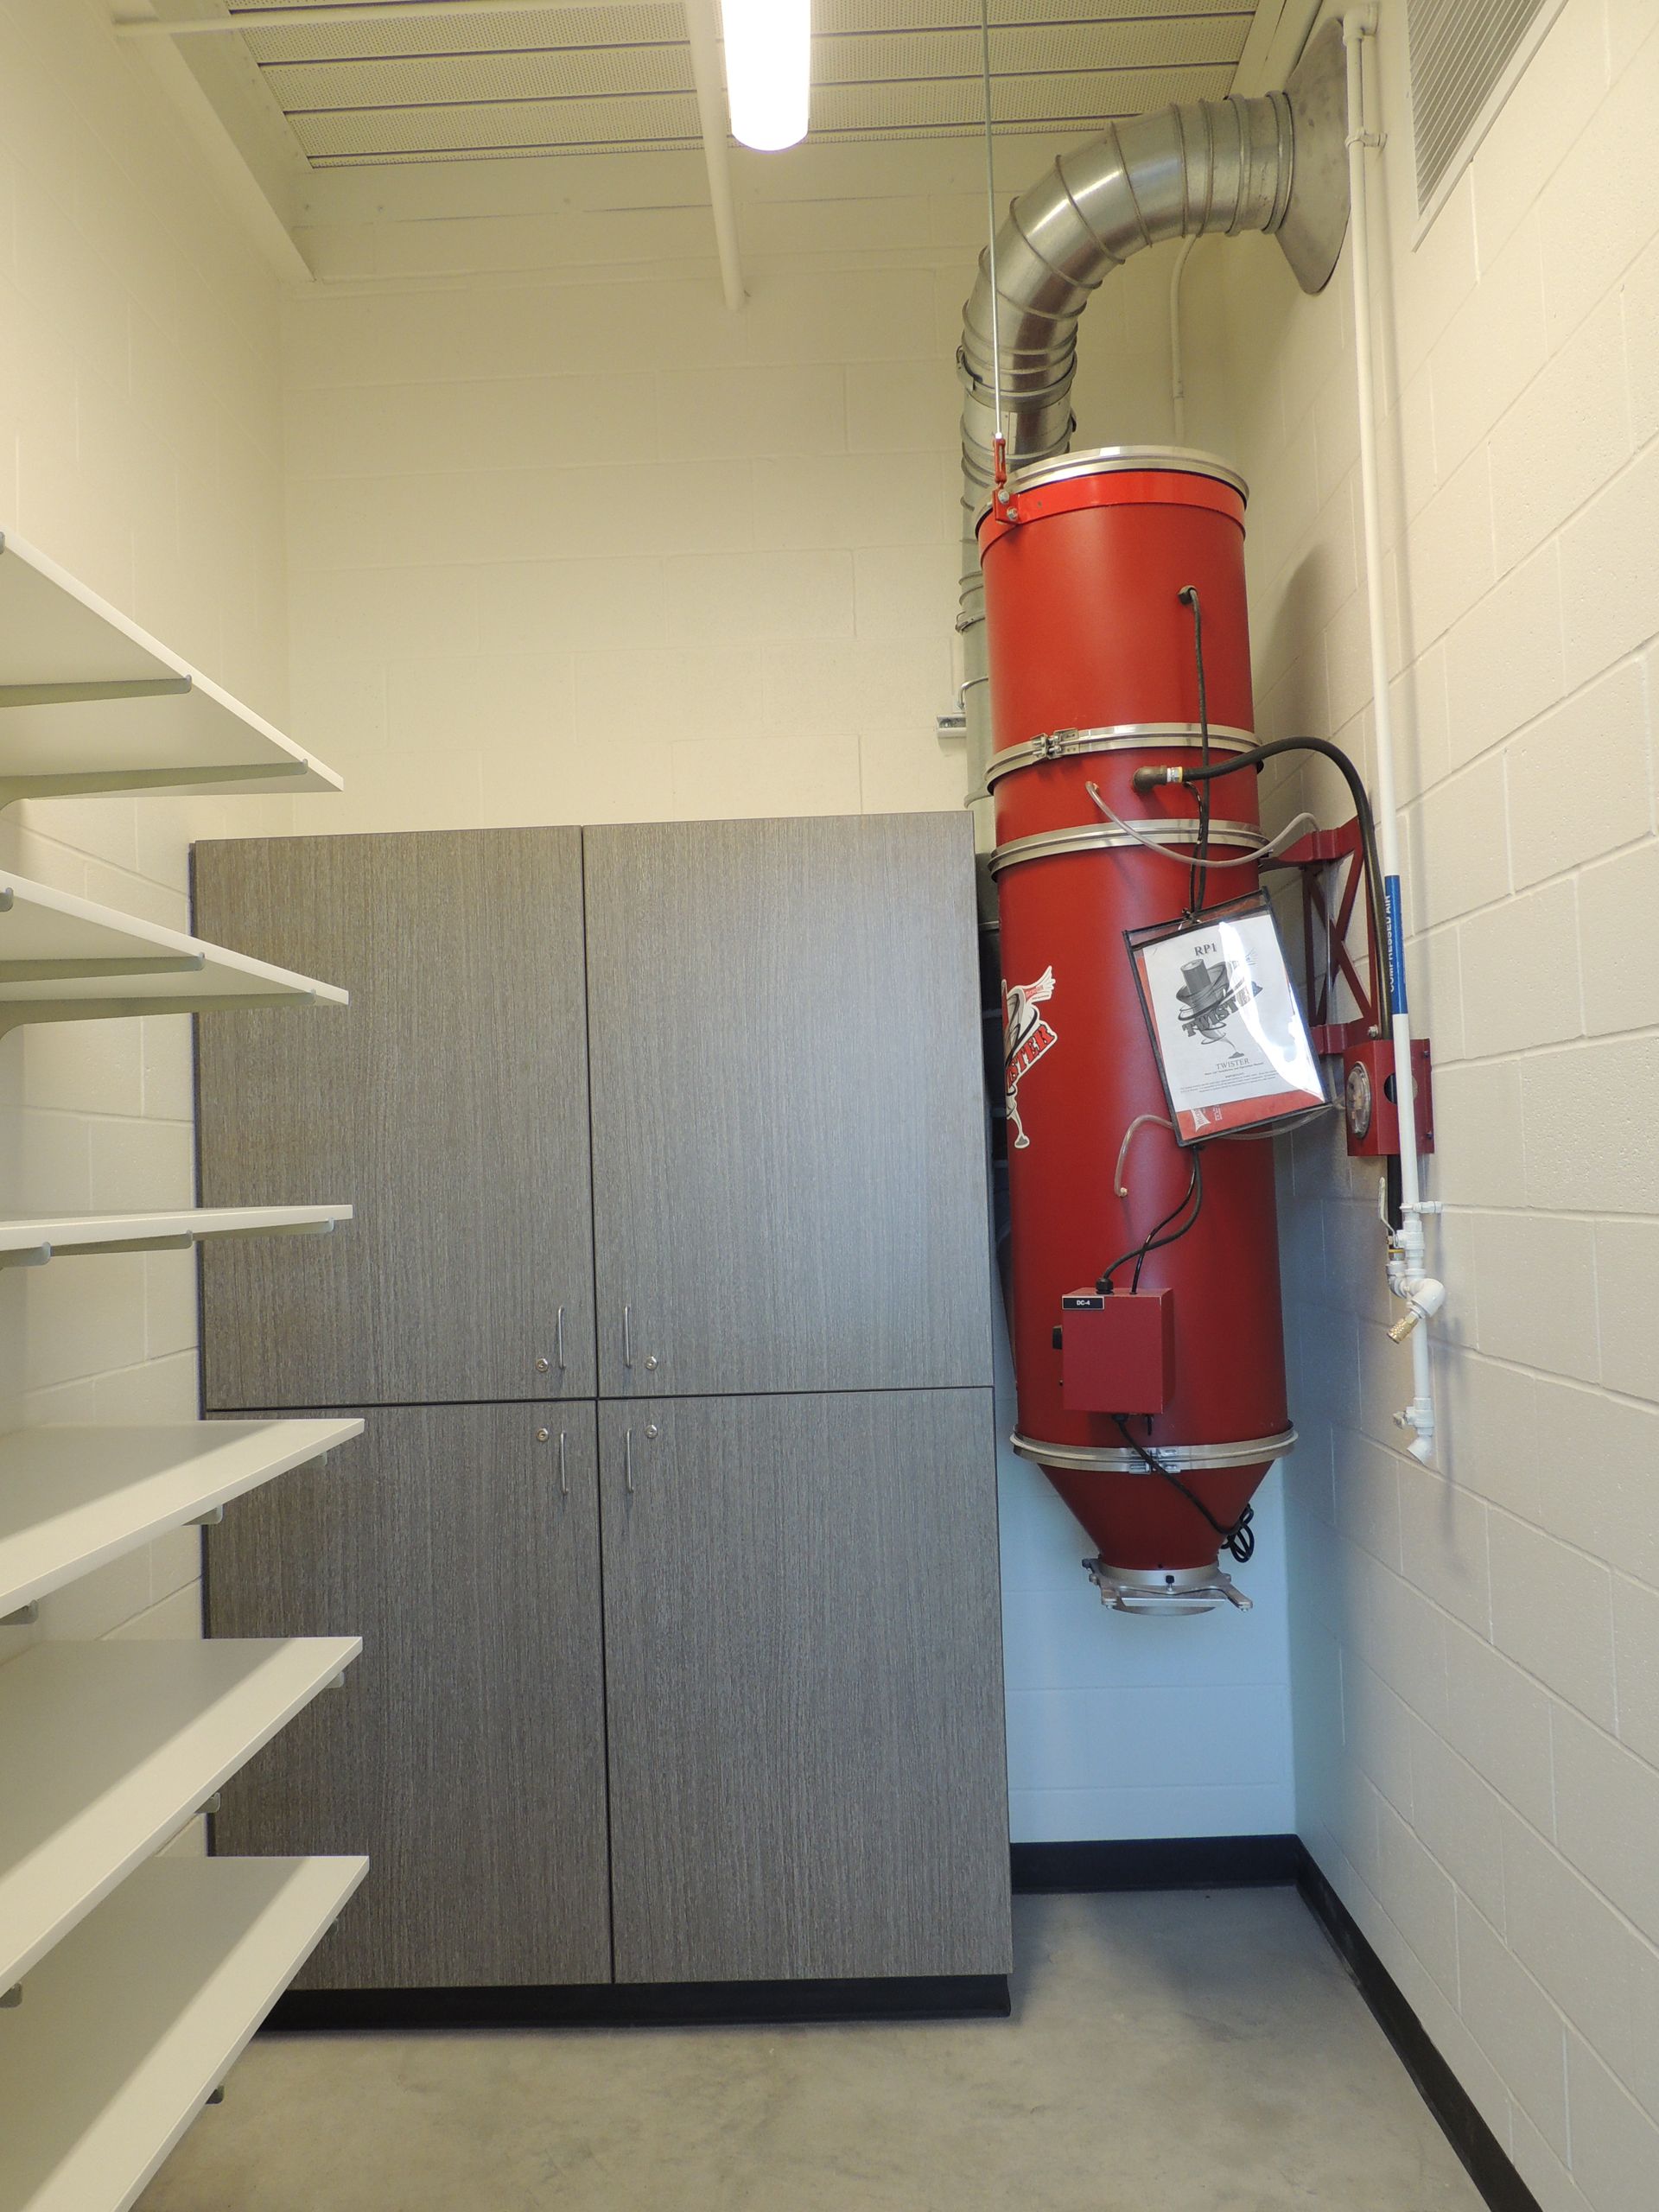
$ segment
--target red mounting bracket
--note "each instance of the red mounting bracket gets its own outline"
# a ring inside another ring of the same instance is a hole
[[[1372,918],[1370,899],[1360,898],[1364,880],[1364,855],[1357,819],[1352,818],[1336,829],[1314,830],[1289,845],[1278,856],[1278,865],[1297,867],[1302,878],[1305,954],[1310,1005],[1310,1033],[1315,1051],[1322,1055],[1338,1054],[1388,1033],[1382,996],[1385,970]],[[1357,904],[1365,915],[1368,983],[1348,950],[1347,937]],[[1332,1019],[1336,982],[1345,982],[1358,1010],[1345,1022]],[[1336,905],[1332,908],[1327,869],[1337,868]]]

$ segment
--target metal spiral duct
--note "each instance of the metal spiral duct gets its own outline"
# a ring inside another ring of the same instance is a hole
[[[996,238],[995,264],[1003,423],[1010,465],[1019,467],[1065,452],[1073,428],[1070,405],[1079,320],[1094,290],[1132,254],[1161,241],[1211,232],[1275,235],[1304,290],[1319,291],[1329,279],[1344,237],[1348,212],[1344,62],[1339,23],[1332,22],[1312,42],[1283,92],[1172,108],[1116,126],[1079,152],[1068,156],[1014,202]],[[991,257],[987,251],[965,315],[958,361],[965,393],[962,420],[963,493],[960,612],[970,796],[982,797],[989,747],[984,601],[975,521],[992,487],[995,435]]]

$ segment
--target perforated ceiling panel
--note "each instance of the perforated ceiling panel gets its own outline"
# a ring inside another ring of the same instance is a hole
[[[595,5],[368,23],[329,22],[329,0],[302,0],[318,21],[247,33],[246,44],[314,165],[322,168],[695,145],[698,122],[679,4]],[[1003,131],[1078,130],[1172,102],[1225,95],[1255,11],[1252,0],[992,0],[995,117]],[[981,127],[978,0],[814,0],[813,137],[826,140],[965,135]],[[263,0],[229,0],[232,15]]]

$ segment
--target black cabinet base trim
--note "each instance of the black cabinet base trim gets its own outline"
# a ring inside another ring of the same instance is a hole
[[[1006,1974],[783,1981],[321,1991],[288,1991],[264,2023],[268,2031],[312,2031],[747,2024],[1008,2016],[1012,2004]]]
[[[1303,1857],[1300,1839],[1289,1834],[1253,1834],[1236,1836],[1065,1842],[1017,1842],[1011,1847],[1013,1887],[1017,1894],[1290,1885],[1297,1881]]]
[[[1355,1920],[1311,1855],[1299,1844],[1300,1861],[1296,1881],[1300,1896],[1349,1969],[1372,2013],[1491,2212],[1541,2212],[1537,2201]]]

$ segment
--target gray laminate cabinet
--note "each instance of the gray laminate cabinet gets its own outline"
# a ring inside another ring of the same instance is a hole
[[[348,1198],[358,1211],[329,1253],[280,1239],[207,1247],[202,1375],[207,1409],[364,1409],[369,1429],[336,1470],[301,1471],[233,1505],[209,1538],[208,1617],[214,1635],[361,1632],[348,1691],[302,1713],[227,1791],[216,1847],[257,1853],[369,1849],[372,1874],[302,1980],[320,1989],[995,1976],[1007,1971],[1010,1934],[991,1382],[989,1268],[970,830],[963,816],[903,817],[239,842],[197,848],[196,922],[207,936],[351,987],[353,1006],[297,1028],[261,1013],[218,1014],[198,1035],[203,1202]]]
[[[964,816],[923,815],[607,826],[584,832],[600,1389],[601,1396],[966,1386],[989,1380],[990,1314],[971,830]]]
[[[1001,1974],[1009,1970],[1008,1866],[991,1392],[960,1389],[601,1403],[600,1414],[615,1968],[619,1982]]]
[[[214,1410],[592,1396],[594,1391],[588,1115],[580,830],[556,828],[209,842],[195,848],[194,919],[199,932],[247,953],[347,985],[350,1008],[318,1007],[305,1025],[266,1012],[229,1013],[197,1026],[200,1199],[205,1205],[350,1199],[356,1218],[331,1238],[226,1240],[203,1250],[205,1406]]]
[[[597,1477],[593,1405],[381,1408],[328,1467],[303,1469],[232,1504],[208,1537],[208,1629],[216,1636],[361,1634],[364,1651],[340,1694],[319,1698],[226,1787],[213,1839],[217,1851],[266,1854],[368,1851],[373,1871],[296,1986],[316,1989],[597,1983],[611,1979]]]

